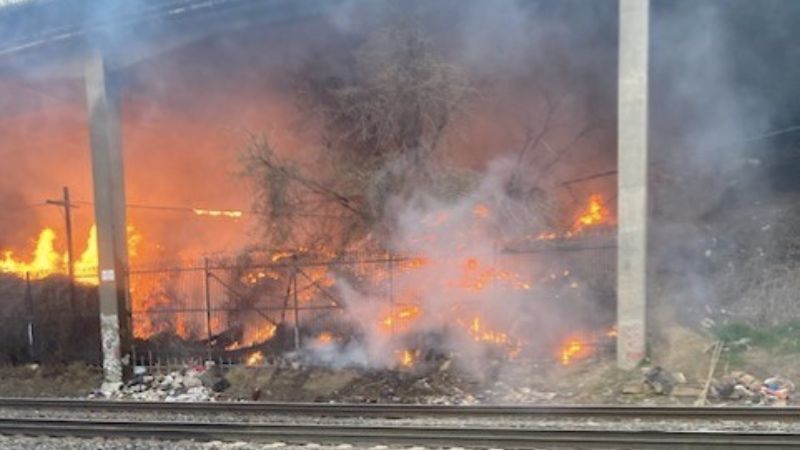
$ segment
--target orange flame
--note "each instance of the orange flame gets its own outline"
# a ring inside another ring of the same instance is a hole
[[[381,325],[387,329],[391,329],[395,326],[409,321],[415,319],[421,315],[421,307],[414,305],[411,305],[402,307],[398,310],[385,316],[380,322]]]
[[[243,217],[243,212],[238,210],[214,210],[210,209],[194,208],[193,210],[194,214],[201,216],[220,217],[235,218],[237,219]]]
[[[547,241],[572,237],[585,231],[588,229],[605,225],[613,225],[615,221],[610,211],[603,200],[602,196],[598,194],[592,194],[589,198],[587,203],[577,216],[571,227],[566,232],[560,233],[552,231],[542,231],[535,235],[529,236],[529,239],[540,241]]]
[[[325,345],[330,344],[333,340],[333,335],[329,332],[326,331],[319,334],[316,339],[319,344]]]
[[[33,253],[33,258],[28,262],[16,258],[12,251],[4,251],[0,260],[0,271],[23,277],[27,274],[33,279],[41,279],[54,274],[68,275],[68,264],[69,258],[67,252],[61,253],[55,249],[55,245],[58,236],[52,228],[44,228],[38,235]],[[74,260],[74,271],[77,281],[94,285],[98,284],[97,271],[98,266],[97,235],[96,226],[92,225],[84,249]],[[141,236],[132,226],[128,226],[128,251],[131,258],[135,257],[138,253],[138,247],[141,241]]]
[[[245,362],[246,366],[254,366],[263,364],[265,360],[265,355],[260,351],[255,351],[248,355]]]
[[[474,206],[473,211],[473,215],[477,218],[481,219],[485,219],[489,217],[490,210],[489,209],[486,205],[480,204],[478,204]]]
[[[562,365],[568,365],[578,359],[581,359],[589,355],[589,347],[579,338],[572,338],[567,340],[560,350],[560,361]]]
[[[587,228],[612,223],[611,215],[602,198],[599,194],[592,194],[589,198],[588,204],[580,214],[573,225],[570,231],[573,233],[581,232]]]
[[[399,354],[399,362],[400,366],[406,368],[411,367],[414,365],[416,358],[416,352],[408,349],[403,350],[398,352]]]
[[[237,350],[237,349],[250,347],[254,345],[262,343],[272,338],[277,331],[277,327],[273,324],[269,324],[259,327],[250,326],[246,327],[243,339],[227,346],[225,350]]]

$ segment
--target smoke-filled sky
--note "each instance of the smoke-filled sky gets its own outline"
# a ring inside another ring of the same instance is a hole
[[[296,72],[320,55],[345,58],[368,36],[389,23],[400,8],[387,4],[347,2],[327,16],[267,27],[255,26],[213,36],[144,59],[118,73],[123,89],[123,132],[128,200],[132,204],[249,209],[252,194],[237,174],[241,149],[247,131],[267,133],[283,154],[312,160],[319,147],[317,125],[298,109],[293,82]],[[466,167],[481,168],[496,155],[519,148],[526,128],[538,126],[546,95],[559,100],[556,123],[548,137],[556,147],[586,126],[594,127],[589,139],[577,144],[575,155],[560,168],[566,178],[613,167],[613,26],[595,21],[597,10],[613,18],[613,8],[554,6],[545,2],[484,4],[443,1],[413,5],[414,17],[445,59],[463,67],[478,92],[448,136],[454,158]],[[0,79],[0,158],[6,162],[0,169],[0,197],[15,208],[5,210],[0,232],[0,247],[22,250],[41,225],[61,226],[57,210],[25,207],[59,195],[61,186],[69,185],[76,199],[91,200],[91,184],[83,91],[79,78],[32,79],[12,74]],[[233,224],[177,213],[130,209],[131,222],[148,237],[175,251],[190,246],[194,252],[231,250],[249,240],[247,220]],[[88,206],[77,221],[79,237],[91,223]],[[575,159],[592,159],[589,168]],[[132,35],[123,29],[118,36]]]
[[[343,2],[327,14],[289,23],[239,27],[161,52],[158,41],[143,43],[153,53],[120,71],[129,203],[249,209],[251,192],[236,174],[244,130],[267,133],[283,153],[313,159],[318,147],[317,126],[298,110],[292,79],[310,58],[345,56],[369,35],[399,15],[412,15],[445,58],[464,68],[477,92],[449,134],[449,147],[459,163],[472,168],[483,168],[494,156],[517,149],[527,126],[542,123],[544,98],[559,99],[560,110],[551,139],[556,146],[587,125],[593,130],[557,169],[559,179],[570,179],[615,168],[615,130],[617,1],[511,1],[497,2],[440,0],[431,2]],[[795,23],[800,9],[792,0],[685,1],[653,1],[651,135],[654,182],[666,185],[656,197],[656,211],[668,217],[680,213],[690,220],[702,214],[728,186],[729,174],[745,167],[754,146],[735,145],[737,141],[771,129],[793,125],[800,115],[795,92],[798,66],[793,60]],[[83,90],[79,79],[61,76],[29,78],[21,71],[0,76],[0,247],[22,250],[40,226],[60,226],[61,216],[51,208],[27,206],[58,196],[61,186],[70,185],[76,199],[92,200]],[[134,225],[176,251],[190,244],[195,252],[228,250],[252,238],[247,220],[231,225],[179,213],[130,211]],[[575,187],[577,199],[597,190],[613,201],[614,177]],[[114,46],[132,45],[137,34],[128,29],[112,30]],[[85,232],[92,218],[87,206],[78,215],[79,234]],[[115,3],[87,13],[92,21],[112,14]],[[699,202],[694,194],[699,184],[706,187]],[[759,148],[770,148],[773,141],[759,142]],[[188,241],[203,241],[199,249]],[[771,154],[757,154],[768,162]]]

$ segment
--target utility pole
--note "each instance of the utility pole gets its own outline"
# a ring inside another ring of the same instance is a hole
[[[130,373],[129,355],[125,354],[130,348],[129,342],[132,336],[131,317],[128,286],[128,263],[124,179],[119,101],[119,91],[112,86],[104,57],[100,52],[95,51],[88,56],[85,63],[85,81],[89,119],[94,197],[94,208],[97,231],[101,342],[105,382],[111,385],[121,382]]]
[[[619,368],[628,369],[634,368],[646,355],[647,248],[648,152],[648,59],[649,37],[649,0],[619,0],[618,142],[618,204],[617,315],[618,325],[617,360]]]
[[[68,275],[70,282],[70,306],[72,312],[76,312],[76,293],[75,284],[74,261],[75,262],[72,224],[71,215],[71,208],[78,207],[70,204],[69,188],[65,186],[63,189],[63,195],[62,200],[47,200],[45,203],[64,207],[65,224],[67,245],[67,263]]]

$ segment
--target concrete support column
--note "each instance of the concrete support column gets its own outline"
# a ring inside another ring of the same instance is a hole
[[[648,88],[649,0],[619,0],[619,11],[618,151],[618,262],[617,266],[618,326],[617,359],[619,367],[625,369],[633,368],[646,354],[647,221],[648,173]]]
[[[94,196],[95,219],[97,228],[100,319],[104,373],[106,383],[117,383],[122,381],[128,367],[126,353],[130,342],[131,325],[128,295],[127,271],[128,265],[125,200],[119,102],[118,92],[111,87],[103,56],[99,53],[94,53],[86,59],[85,78],[89,120]]]

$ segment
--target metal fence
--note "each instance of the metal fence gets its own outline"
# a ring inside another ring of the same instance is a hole
[[[333,257],[284,254],[274,261],[270,258],[206,259],[193,265],[136,269],[129,272],[131,309],[134,337],[130,351],[136,365],[167,365],[214,359],[221,364],[234,364],[244,361],[254,346],[269,341],[273,350],[288,350],[301,345],[304,339],[331,330],[347,333],[347,307],[352,295],[364,295],[357,290],[348,291],[348,286],[368,286],[369,301],[380,304],[402,327],[403,315],[393,316],[394,312],[414,305],[417,300],[407,293],[420,289],[418,276],[408,276],[424,269],[424,259],[383,254],[355,254]],[[85,361],[95,363],[100,361],[97,287],[84,283],[71,283],[66,276],[52,276],[38,281],[7,274],[0,274],[0,363]],[[568,279],[580,280],[591,294],[592,301],[602,303],[611,311],[615,303],[616,245],[611,237],[599,236],[581,240],[536,242],[525,248],[509,249],[482,256],[485,264],[522,274],[517,282],[551,286],[566,283]],[[444,264],[465,264],[463,257],[447,256]]]
[[[34,361],[53,363],[76,361],[96,362],[100,360],[98,299],[96,288],[72,283],[66,276],[53,276],[40,280],[32,280],[30,276],[21,277],[0,273],[0,350],[0,363],[18,363]]]
[[[285,256],[277,262],[240,264],[207,260],[195,266],[132,271],[130,277],[134,331],[137,337],[131,350],[138,364],[149,365],[179,363],[189,360],[215,359],[222,364],[240,362],[269,336],[275,335],[281,349],[291,349],[302,345],[303,340],[329,330],[341,329],[347,322],[348,295],[363,295],[363,292],[350,292],[349,286],[368,286],[369,301],[381,304],[397,322],[405,319],[393,313],[416,304],[416,299],[406,294],[419,286],[408,286],[419,278],[409,275],[425,264],[421,258],[386,255],[355,254],[333,259]],[[484,256],[488,264],[503,268],[504,273],[523,273],[516,282],[504,275],[505,281],[555,286],[579,279],[593,302],[601,303],[604,310],[613,311],[616,299],[616,243],[611,237],[599,236],[584,240],[537,242],[526,248],[511,249]],[[464,264],[463,258],[447,257],[447,264]]]

